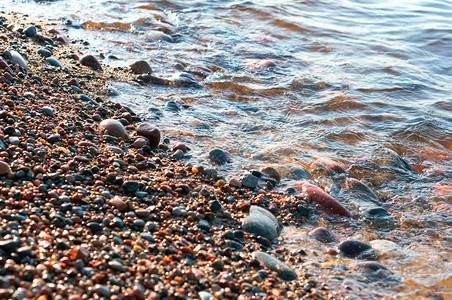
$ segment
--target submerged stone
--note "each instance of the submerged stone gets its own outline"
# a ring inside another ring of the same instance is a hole
[[[324,227],[318,227],[308,232],[308,235],[317,240],[323,243],[337,242],[335,241],[337,241],[333,234],[326,228]]]
[[[366,252],[372,249],[372,246],[364,242],[356,240],[346,240],[344,241],[343,241],[337,246],[340,253],[348,257],[355,258],[359,257],[365,253]]]
[[[277,273],[280,278],[286,281],[290,281],[295,280],[297,279],[297,275],[295,271],[286,264],[285,263],[270,255],[262,252],[254,252],[252,255],[254,259],[258,260],[261,263],[266,267],[271,270]]]

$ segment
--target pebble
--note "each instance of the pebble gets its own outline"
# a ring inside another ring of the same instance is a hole
[[[387,268],[381,264],[377,262],[363,262],[356,264],[356,267],[369,277],[379,279],[383,279],[388,277],[392,275],[393,273]]]
[[[145,240],[146,240],[151,243],[154,243],[155,240],[154,239],[152,235],[153,234],[147,233],[140,233],[140,237],[144,239]]]
[[[138,181],[125,181],[122,186],[123,186],[123,188],[129,192],[133,193],[134,192],[138,190],[139,186],[139,185]]]
[[[265,209],[258,206],[250,206],[250,215],[243,219],[242,223],[242,227],[244,231],[263,237],[269,240],[270,242],[277,238],[281,234],[282,226],[271,212]]]
[[[199,295],[199,299],[202,300],[211,300],[216,298],[210,293],[206,291],[201,291],[197,294]]]
[[[197,226],[199,226],[197,227],[203,230],[209,231],[211,227],[211,226],[208,221],[204,220],[200,220]]]
[[[364,242],[357,240],[345,240],[338,244],[337,248],[339,252],[345,256],[353,258],[357,258],[361,256],[366,252],[373,248],[372,247],[372,246]]]
[[[12,137],[9,137],[9,143],[13,145],[17,145],[15,146],[19,145],[20,141],[18,137],[14,136],[10,136]]]
[[[32,38],[33,37],[37,34],[37,32],[36,27],[32,25],[32,26],[27,27],[24,31],[25,35],[27,35],[27,36]]]
[[[222,207],[219,201],[217,200],[213,200],[209,202],[209,208],[214,212],[219,211]]]
[[[53,53],[50,49],[46,48],[41,48],[38,50],[38,54],[39,54],[44,57],[48,57],[47,58],[52,56],[53,54]]]
[[[175,102],[171,100],[166,103],[166,109],[172,112],[178,112],[180,110],[179,107],[176,102]]]
[[[175,150],[177,151],[173,153],[172,158],[178,160],[183,158],[185,154],[184,153],[182,150]]]
[[[290,281],[295,280],[297,279],[297,275],[294,270],[289,267],[288,265],[274,257],[266,253],[256,251],[252,253],[253,258],[257,260],[269,269],[277,273],[280,278],[286,281]]]
[[[110,296],[111,292],[109,288],[103,285],[98,284],[94,286],[93,292],[101,296],[108,297]]]
[[[55,109],[51,107],[47,106],[43,106],[45,107],[42,107],[42,112],[46,115],[52,117],[54,116],[54,113]]]
[[[381,205],[381,202],[379,198],[371,188],[369,187],[364,183],[354,178],[347,178],[346,181],[346,186],[349,191],[355,194],[359,197],[361,201],[367,201],[372,202],[377,205]]]
[[[127,204],[118,196],[116,196],[110,200],[109,203],[113,206],[120,211],[126,211],[128,208]]]
[[[172,81],[176,87],[200,87],[200,85],[193,75],[189,73],[183,72],[176,72],[171,79]]]
[[[382,147],[374,150],[372,154],[372,158],[376,163],[396,172],[403,174],[417,174],[416,170],[404,159],[400,156],[393,150],[386,148]]]
[[[121,262],[114,260],[108,262],[108,266],[112,269],[117,271],[121,271],[122,272],[127,270],[128,268],[121,263]]]
[[[151,67],[147,61],[142,60],[134,62],[130,65],[131,69],[134,73],[139,74],[152,73],[153,71]]]
[[[90,67],[96,69],[102,69],[102,67],[97,58],[90,54],[85,54],[80,58],[80,62],[82,65]]]
[[[326,228],[324,227],[318,227],[308,232],[308,235],[323,243],[328,243],[335,242],[337,241],[333,234]]]
[[[260,172],[265,176],[274,179],[279,183],[281,180],[281,175],[275,168],[271,167],[265,167],[260,170]]]
[[[11,60],[12,60],[14,64],[18,64],[21,67],[25,69],[28,69],[28,65],[26,61],[22,56],[22,55],[17,52],[18,51],[12,50],[10,52],[11,56]]]
[[[160,137],[161,137],[159,129],[155,127],[148,123],[141,123],[136,129],[136,131],[137,135],[142,136],[148,139],[149,141],[149,145],[152,147],[156,147],[159,145],[160,141]]]
[[[312,177],[309,172],[305,169],[297,166],[298,167],[294,167],[290,168],[289,173],[289,177],[295,180],[307,180],[312,179]]]
[[[243,175],[240,179],[242,185],[251,189],[255,189],[257,187],[258,183],[258,178],[255,176],[251,174],[247,174],[249,175]]]
[[[51,65],[55,67],[62,68],[63,66],[58,60],[52,57],[47,57],[45,60]]]
[[[325,192],[320,188],[306,181],[303,181],[297,185],[297,189],[302,191],[308,195],[309,199],[313,202],[323,210],[331,214],[338,215],[346,217],[352,217],[351,213],[336,199]]]
[[[145,218],[149,217],[151,213],[149,209],[137,209],[135,212],[137,216],[141,218]]]
[[[127,132],[124,126],[118,121],[114,119],[107,119],[102,121],[99,125],[99,129],[103,132],[109,135],[120,138],[124,139],[128,137]]]
[[[225,163],[229,162],[229,156],[223,150],[219,149],[214,149],[209,152],[209,156],[210,160],[216,164],[221,165]]]
[[[152,31],[148,31],[146,35],[147,39],[151,40],[158,41],[174,42],[173,38],[171,36],[164,33],[160,31],[154,30],[150,30]]]

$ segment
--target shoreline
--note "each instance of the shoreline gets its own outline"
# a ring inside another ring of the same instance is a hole
[[[2,218],[0,249],[3,276],[10,281],[1,283],[0,298],[16,297],[47,299],[58,297],[72,300],[96,297],[115,299],[208,299],[212,296],[221,299],[247,299],[255,296],[267,299],[326,298],[328,292],[324,286],[303,275],[295,255],[281,245],[243,231],[241,227],[251,205],[261,206],[276,212],[278,207],[269,207],[270,203],[285,203],[282,193],[247,188],[227,183],[213,171],[182,161],[186,145],[174,143],[161,143],[166,135],[153,147],[145,145],[147,141],[142,138],[138,144],[136,129],[144,121],[126,106],[106,100],[105,80],[117,79],[125,75],[105,66],[99,71],[79,63],[82,53],[64,43],[64,36],[42,23],[21,18],[19,14],[11,14],[1,24],[2,54],[2,97],[0,119],[1,161],[0,179],[3,183],[0,199]],[[266,269],[253,253],[271,250],[272,256],[298,269],[298,279],[284,282],[280,273]],[[107,136],[98,130],[102,120],[121,121],[128,133],[123,136],[121,125],[106,125]],[[16,28],[26,29],[34,23],[40,38],[26,36]],[[37,53],[48,44],[53,44],[46,49],[57,62],[46,60]],[[17,52],[4,53],[11,45]],[[19,67],[22,58],[26,66]]]

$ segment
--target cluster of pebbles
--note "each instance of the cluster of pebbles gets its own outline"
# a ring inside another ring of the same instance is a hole
[[[327,287],[320,287],[301,271],[297,274],[289,264],[299,255],[277,245],[282,223],[267,209],[271,203],[284,201],[283,193],[271,192],[269,187],[258,188],[253,174],[227,182],[213,169],[188,163],[184,158],[188,150],[185,144],[170,141],[153,125],[143,120],[128,108],[107,100],[106,79],[116,72],[100,64],[95,56],[81,54],[67,45],[67,38],[58,30],[46,31],[44,26],[16,15],[3,15],[0,20],[0,220],[0,299],[88,299],[97,298],[120,299],[219,299],[328,297]]]
[[[138,61],[123,70],[109,68],[101,64],[94,55],[81,53],[67,45],[69,39],[61,32],[17,15],[3,15],[0,20],[0,217],[0,299],[212,299],[275,299],[334,298],[339,296],[316,277],[306,262],[306,253],[303,249],[287,250],[280,236],[284,226],[301,224],[313,214],[331,217],[342,222],[359,218],[386,219],[389,215],[384,204],[367,184],[346,175],[345,167],[338,162],[321,159],[310,173],[302,168],[291,170],[300,180],[299,184],[282,191],[273,189],[281,183],[281,173],[274,168],[269,167],[225,179],[216,169],[208,166],[227,164],[232,156],[220,149],[209,151],[209,165],[192,164],[189,159],[189,147],[183,143],[172,141],[149,121],[144,120],[127,107],[109,100],[108,79],[137,81],[143,83],[186,85],[197,80],[182,76],[168,80],[154,77],[148,62]],[[378,280],[393,275],[389,269],[373,260],[378,256],[371,245],[359,240],[338,240],[326,227],[317,227],[307,234],[312,239],[331,246],[323,255],[364,260],[355,265],[370,280]],[[336,177],[351,195],[352,211],[325,191],[321,178]],[[395,153],[384,150],[384,158],[403,172],[416,172],[411,166]]]

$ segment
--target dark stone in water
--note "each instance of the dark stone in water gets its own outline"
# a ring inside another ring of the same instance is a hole
[[[343,241],[337,246],[340,253],[348,257],[355,258],[359,257],[371,249],[372,249],[371,245],[368,244],[364,242],[356,240],[346,240],[344,241]]]
[[[368,201],[372,202],[377,205],[381,205],[380,198],[376,195],[374,191],[364,183],[354,178],[347,178],[346,181],[346,187],[353,193],[363,201]]]
[[[394,151],[387,148],[379,148],[373,151],[373,160],[382,167],[386,167],[393,171],[403,174],[418,174],[414,168],[405,160]]]
[[[308,235],[321,242],[324,243],[336,242],[337,241],[335,237],[333,235],[327,228],[323,227],[318,227],[308,232]]]
[[[261,252],[254,252],[252,255],[254,259],[255,259],[261,263],[266,267],[271,270],[277,273],[280,278],[286,281],[290,281],[295,280],[297,279],[297,275],[293,269],[292,269],[287,265],[276,258],[268,254]]]
[[[229,162],[229,158],[228,156],[223,150],[219,149],[214,149],[209,152],[209,157],[211,161],[219,165],[221,165],[227,162]]]
[[[312,178],[308,171],[305,169],[301,167],[293,167],[289,170],[290,176],[291,178],[295,180],[300,180],[307,179],[305,180],[312,179]]]
[[[370,208],[367,212],[367,215],[370,217],[384,216],[388,216],[390,215],[388,211],[385,209],[381,207],[376,207],[371,209]]]
[[[102,67],[98,60],[93,55],[87,54],[85,55],[84,55],[80,58],[80,62],[82,65],[90,67],[96,69],[102,69]]]
[[[249,175],[244,175],[240,180],[243,186],[247,187],[251,189],[253,189],[257,187],[258,183],[258,178],[255,176],[251,174],[247,174]]]
[[[132,71],[137,74],[141,74],[152,73],[153,71],[151,67],[148,62],[141,60],[139,61],[137,61],[130,65]]]
[[[388,277],[392,275],[393,273],[388,269],[384,266],[377,262],[364,262],[356,264],[356,267],[361,270],[364,274],[371,278],[379,279],[383,279]]]
[[[172,78],[172,80],[175,86],[178,87],[200,87],[200,85],[197,80],[196,80],[192,74],[183,72],[177,72]]]
[[[246,217],[243,221],[242,226],[243,230],[249,233],[264,237],[271,242],[281,234],[282,226],[271,212],[263,208],[256,206],[250,206],[250,215]]]
[[[178,112],[180,110],[177,104],[175,103],[177,102],[172,101],[168,101],[166,105],[166,107],[169,111],[174,112]]]
[[[40,56],[48,57],[52,56],[53,53],[54,52],[47,48],[41,48],[38,50],[38,54],[42,55]]]

